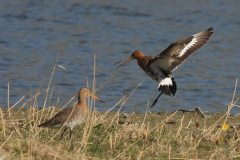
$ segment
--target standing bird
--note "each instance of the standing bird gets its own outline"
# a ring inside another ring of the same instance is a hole
[[[163,94],[170,96],[172,95],[175,96],[177,90],[177,86],[175,81],[174,80],[172,72],[173,71],[183,63],[192,53],[196,51],[200,48],[205,44],[206,44],[213,32],[213,28],[211,26],[211,28],[191,36],[187,38],[181,39],[173,43],[161,53],[155,56],[144,56],[144,55],[141,51],[137,51],[133,52],[131,56],[125,59],[114,64],[115,65],[121,62],[126,61],[126,62],[117,67],[117,68],[121,66],[134,59],[137,59],[138,63],[138,64],[145,72],[151,78],[159,83],[158,89],[160,92],[159,96],[157,97],[151,106],[152,107],[155,105],[159,97]]]
[[[62,134],[61,133],[61,138],[62,140],[64,133],[68,130],[66,129],[70,129],[70,138],[72,143],[72,131],[75,126],[80,124],[84,122],[88,115],[88,107],[86,99],[89,95],[90,96],[104,103],[104,102],[90,92],[88,88],[82,87],[84,88],[81,88],[78,94],[78,103],[62,110],[59,112],[49,120],[44,123],[39,125],[38,127],[48,127],[61,128],[64,124],[64,128],[65,128]]]

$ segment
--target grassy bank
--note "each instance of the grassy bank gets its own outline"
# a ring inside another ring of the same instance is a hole
[[[60,135],[62,130],[50,128],[39,129],[37,125],[49,118],[57,112],[60,108],[49,108],[41,109],[30,107],[20,110],[14,109],[9,112],[5,109],[1,109],[1,114],[0,147],[0,155],[7,158],[16,159],[80,159],[84,158],[89,159],[101,158],[102,159],[153,159],[157,158],[162,159],[216,159],[218,158],[223,159],[236,158],[240,156],[238,145],[240,140],[239,133],[240,125],[239,127],[240,117],[223,113],[219,113],[208,115],[204,118],[196,112],[182,113],[173,112],[169,114],[161,113],[153,113],[149,112],[146,114],[135,113],[129,114],[119,112],[111,113],[103,113],[95,111],[91,112],[86,122],[80,126],[76,127],[73,134],[74,148],[70,148],[70,143],[69,132],[67,132],[61,142]],[[226,131],[220,127],[227,123],[230,127]]]

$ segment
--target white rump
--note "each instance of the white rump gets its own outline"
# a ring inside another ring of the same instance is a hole
[[[159,84],[158,88],[161,86],[172,86],[173,85],[172,80],[171,78],[165,78],[161,80]]]

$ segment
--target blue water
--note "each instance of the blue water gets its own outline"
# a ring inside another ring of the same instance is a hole
[[[9,95],[10,107],[25,95],[25,98],[15,107],[19,107],[37,92],[41,84],[52,70],[58,57],[57,65],[65,67],[67,71],[59,67],[54,72],[50,87],[56,87],[49,90],[46,107],[54,105],[61,107],[65,105],[73,96],[77,96],[79,89],[88,85],[92,90],[94,55],[96,55],[96,89],[108,81],[110,81],[97,91],[96,95],[107,103],[97,110],[104,111],[112,107],[125,95],[129,96],[132,91],[143,81],[141,85],[132,95],[123,107],[122,111],[145,112],[148,102],[150,106],[159,93],[157,89],[158,84],[147,76],[138,65],[136,61],[132,61],[116,70],[113,64],[130,56],[133,51],[140,50],[146,55],[156,55],[165,49],[168,45],[177,40],[197,33],[210,27],[214,27],[214,34],[206,45],[195,53],[174,72],[175,79],[178,89],[176,96],[170,98],[163,95],[151,111],[165,111],[170,112],[179,108],[193,109],[197,106],[208,112],[220,112],[227,109],[227,105],[231,102],[236,80],[240,75],[240,55],[239,50],[240,38],[240,1],[156,1],[152,0],[144,1],[112,1],[108,0],[98,1],[51,1],[43,0],[39,1],[23,0],[16,1],[10,0],[0,0],[0,7],[0,75],[1,79],[0,88],[0,105],[7,109],[8,81],[10,86]],[[43,107],[46,93],[37,97],[36,107]],[[48,87],[50,76],[40,90],[41,91]],[[239,113],[240,109],[236,108],[231,110],[233,114]],[[236,98],[240,98],[240,85],[236,93]],[[33,105],[35,101],[30,101],[27,106]],[[76,97],[68,106],[77,101]],[[96,102],[96,106],[100,106],[102,102]],[[113,111],[117,110],[121,106],[117,106]]]

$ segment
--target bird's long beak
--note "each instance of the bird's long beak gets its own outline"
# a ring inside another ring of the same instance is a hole
[[[114,64],[115,65],[121,62],[126,61],[125,63],[122,64],[116,68],[116,69],[125,64],[132,60],[133,60],[132,56],[131,56],[127,58]],[[125,60],[129,60],[127,61]]]
[[[106,103],[100,99],[92,94],[91,92],[89,95],[91,97],[92,97],[97,100],[103,102],[101,103]]]

